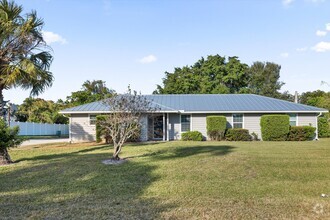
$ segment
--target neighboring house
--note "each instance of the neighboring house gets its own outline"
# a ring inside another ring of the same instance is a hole
[[[141,141],[154,140],[179,140],[181,137],[181,133],[188,131],[200,131],[207,140],[206,117],[210,115],[222,115],[227,117],[227,128],[243,128],[248,129],[250,133],[255,132],[261,139],[260,117],[265,114],[288,114],[290,117],[290,124],[294,126],[297,125],[310,125],[317,128],[317,117],[322,113],[328,112],[328,110],[267,97],[249,94],[185,94],[181,95],[143,95],[148,99],[158,106],[159,110],[152,115],[145,115],[142,120]],[[70,138],[72,142],[95,141],[95,134],[96,115],[109,113],[109,109],[104,102],[100,101],[62,110],[60,113],[70,116]]]

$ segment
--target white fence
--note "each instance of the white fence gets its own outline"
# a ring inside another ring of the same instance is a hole
[[[30,136],[37,135],[57,135],[57,132],[60,131],[62,136],[63,135],[68,135],[69,133],[69,125],[65,124],[52,124],[42,123],[24,122],[10,122],[10,127],[19,126],[20,130],[19,135],[32,135]]]

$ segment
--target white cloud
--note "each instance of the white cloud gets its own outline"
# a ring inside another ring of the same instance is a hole
[[[326,30],[329,31],[330,31],[330,23],[328,23],[324,26],[326,26]]]
[[[330,51],[330,42],[320,42],[313,47],[311,49],[317,52],[323,52]]]
[[[322,37],[322,36],[326,36],[327,34],[327,32],[325,31],[318,30],[317,32],[316,30],[316,35]]]
[[[292,4],[295,0],[282,0],[282,3],[284,6],[288,6]]]
[[[304,52],[308,50],[308,48],[307,47],[303,47],[301,48],[297,48],[296,51],[299,52]]]
[[[153,55],[150,55],[146,56],[140,59],[139,62],[143,64],[146,64],[151,63],[157,61],[157,57]]]
[[[42,34],[44,39],[47,44],[58,43],[62,44],[66,44],[67,42],[67,40],[58,34],[48,31],[42,31]]]
[[[289,57],[289,53],[285,52],[283,53],[281,53],[280,56],[284,58],[285,58]]]

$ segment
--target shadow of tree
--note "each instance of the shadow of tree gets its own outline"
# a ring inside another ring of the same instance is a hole
[[[74,153],[46,155],[29,159],[48,159],[47,163],[35,165],[29,165],[22,168],[10,169],[0,175],[0,187],[1,191],[0,196],[0,212],[3,217],[8,217],[14,219],[30,218],[37,219],[70,219],[75,218],[98,219],[155,219],[160,218],[160,214],[175,205],[160,203],[159,199],[149,198],[142,197],[143,192],[148,186],[160,177],[153,173],[157,166],[152,166],[146,163],[135,161],[130,161],[119,166],[107,166],[101,163],[101,160],[108,157],[107,153],[100,153],[86,154],[86,151],[78,151]],[[98,147],[93,150],[102,149],[102,147]]]
[[[153,157],[154,160],[160,160],[171,159],[189,157],[207,153],[216,156],[223,156],[232,152],[235,147],[227,145],[216,146],[212,146],[204,145],[202,146],[193,146],[195,147],[187,146],[179,146],[174,148],[168,149],[163,149],[154,151],[150,151],[147,153],[140,155],[130,157],[126,157],[126,158],[130,159],[132,158],[147,157]]]

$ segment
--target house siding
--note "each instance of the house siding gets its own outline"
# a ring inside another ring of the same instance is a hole
[[[178,140],[181,138],[181,134],[180,127],[181,129],[180,122],[180,115],[178,114],[169,114],[169,139],[172,140]]]
[[[70,133],[71,141],[72,142],[84,142],[95,141],[96,139],[96,134],[95,125],[89,125],[89,115],[87,114],[72,114],[71,117],[71,123],[70,127],[71,135]]]
[[[244,114],[243,120],[244,122],[243,127],[244,129],[248,129],[250,134],[254,132],[255,133],[257,134],[259,139],[261,138],[261,134],[260,119],[262,115],[263,114],[254,114],[250,113],[252,114]]]
[[[318,116],[314,113],[300,113],[298,114],[298,118],[297,122],[298,121],[297,125],[301,126],[308,125],[306,126],[311,125],[313,127],[317,127],[317,120],[316,116]]]

